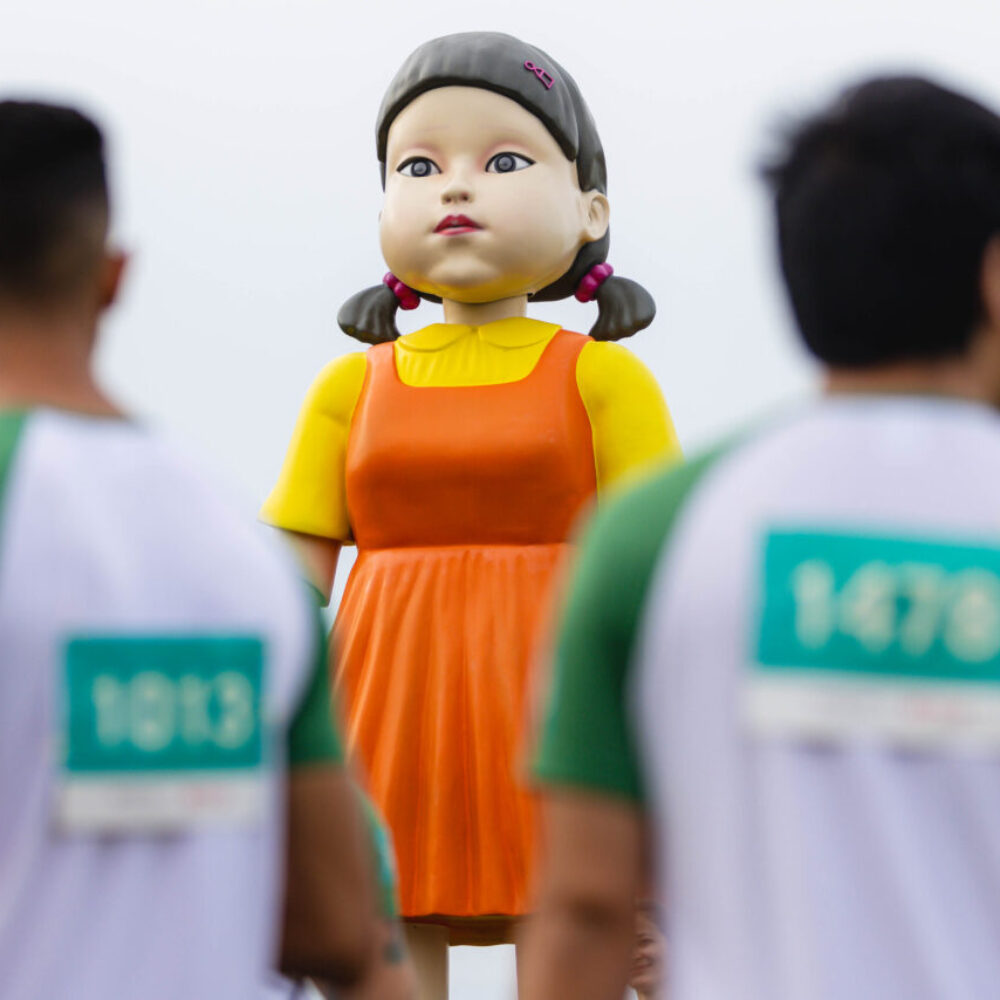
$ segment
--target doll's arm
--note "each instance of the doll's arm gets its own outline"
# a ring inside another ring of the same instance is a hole
[[[261,509],[260,517],[264,522],[287,531],[345,542],[351,540],[351,527],[347,510],[345,478],[346,453],[352,418],[365,379],[367,360],[362,352],[337,358],[326,366],[312,384],[301,409],[278,480]]]
[[[290,531],[282,532],[291,544],[302,565],[308,582],[316,589],[318,601],[321,607],[326,607],[329,603],[342,544],[334,539]]]
[[[616,343],[595,341],[587,344],[580,353],[576,369],[577,385],[592,426],[599,493],[651,464],[681,458],[681,451],[669,412],[658,385],[648,368],[626,348]]]
[[[352,538],[346,499],[345,468],[347,447],[352,418],[365,378],[367,363],[364,353],[356,353],[336,359],[326,366],[310,387],[300,412],[278,481],[262,507],[260,516],[263,521],[282,530],[288,537],[304,565],[308,578],[320,592],[323,604],[328,603],[341,545]]]

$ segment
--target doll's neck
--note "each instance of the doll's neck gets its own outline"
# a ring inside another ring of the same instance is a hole
[[[466,303],[443,299],[444,318],[446,323],[477,327],[500,320],[525,316],[527,309],[527,296],[518,296],[490,302],[482,303]]]

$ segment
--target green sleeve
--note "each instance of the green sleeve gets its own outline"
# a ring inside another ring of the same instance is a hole
[[[0,413],[0,504],[2,504],[6,491],[16,453],[28,415],[26,411],[5,411]]]
[[[380,912],[383,917],[390,920],[398,917],[399,911],[395,857],[388,828],[365,792],[359,786],[358,793],[361,799],[371,842],[376,868]]]
[[[536,778],[544,784],[579,786],[641,802],[644,790],[627,700],[629,674],[638,629],[649,583],[679,510],[694,484],[722,450],[718,450],[647,480],[602,508],[585,533],[557,634],[551,692],[534,769]]]
[[[324,624],[317,610],[316,653],[304,694],[289,729],[288,738],[288,760],[291,767],[319,763],[342,764],[344,759],[343,746],[335,723],[336,711],[329,682],[328,644]]]

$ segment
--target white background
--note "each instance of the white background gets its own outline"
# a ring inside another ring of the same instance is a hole
[[[491,29],[517,34],[549,51],[576,77],[598,123],[607,152],[612,210],[612,264],[653,291],[660,308],[656,323],[629,343],[659,377],[687,450],[809,390],[812,369],[796,346],[777,278],[766,198],[754,172],[782,121],[815,107],[843,83],[877,71],[924,71],[1000,105],[1000,9],[995,0],[823,0],[726,0],[712,3],[505,0],[494,4],[432,0],[411,3],[232,0],[136,3],[123,0],[0,0],[0,94],[76,102],[99,118],[108,132],[117,206],[115,236],[135,254],[124,300],[108,321],[100,363],[106,382],[132,410],[196,443],[234,485],[251,517],[276,475],[301,397],[313,375],[330,357],[358,348],[335,325],[339,303],[383,274],[375,230],[380,197],[372,133],[382,90],[406,54],[425,39],[458,30]],[[455,951],[453,997],[481,1000],[510,996],[510,949]],[[539,306],[533,314],[585,332],[593,320],[593,309],[573,302]],[[436,307],[399,315],[404,332],[440,318]]]

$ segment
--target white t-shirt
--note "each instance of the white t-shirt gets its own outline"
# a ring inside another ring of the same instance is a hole
[[[0,420],[0,638],[0,995],[6,1000],[141,998],[145,1000],[244,1000],[261,995],[264,975],[275,957],[287,731],[313,681],[310,672],[318,661],[316,616],[287,556],[252,523],[243,521],[174,448],[135,424],[39,409]]]
[[[836,397],[641,486],[602,513],[586,541],[560,639],[555,697],[538,764],[541,779],[643,800],[655,815],[660,888],[668,916],[669,1000],[977,1000],[997,994],[1000,965],[1000,416],[982,405],[928,398]]]

